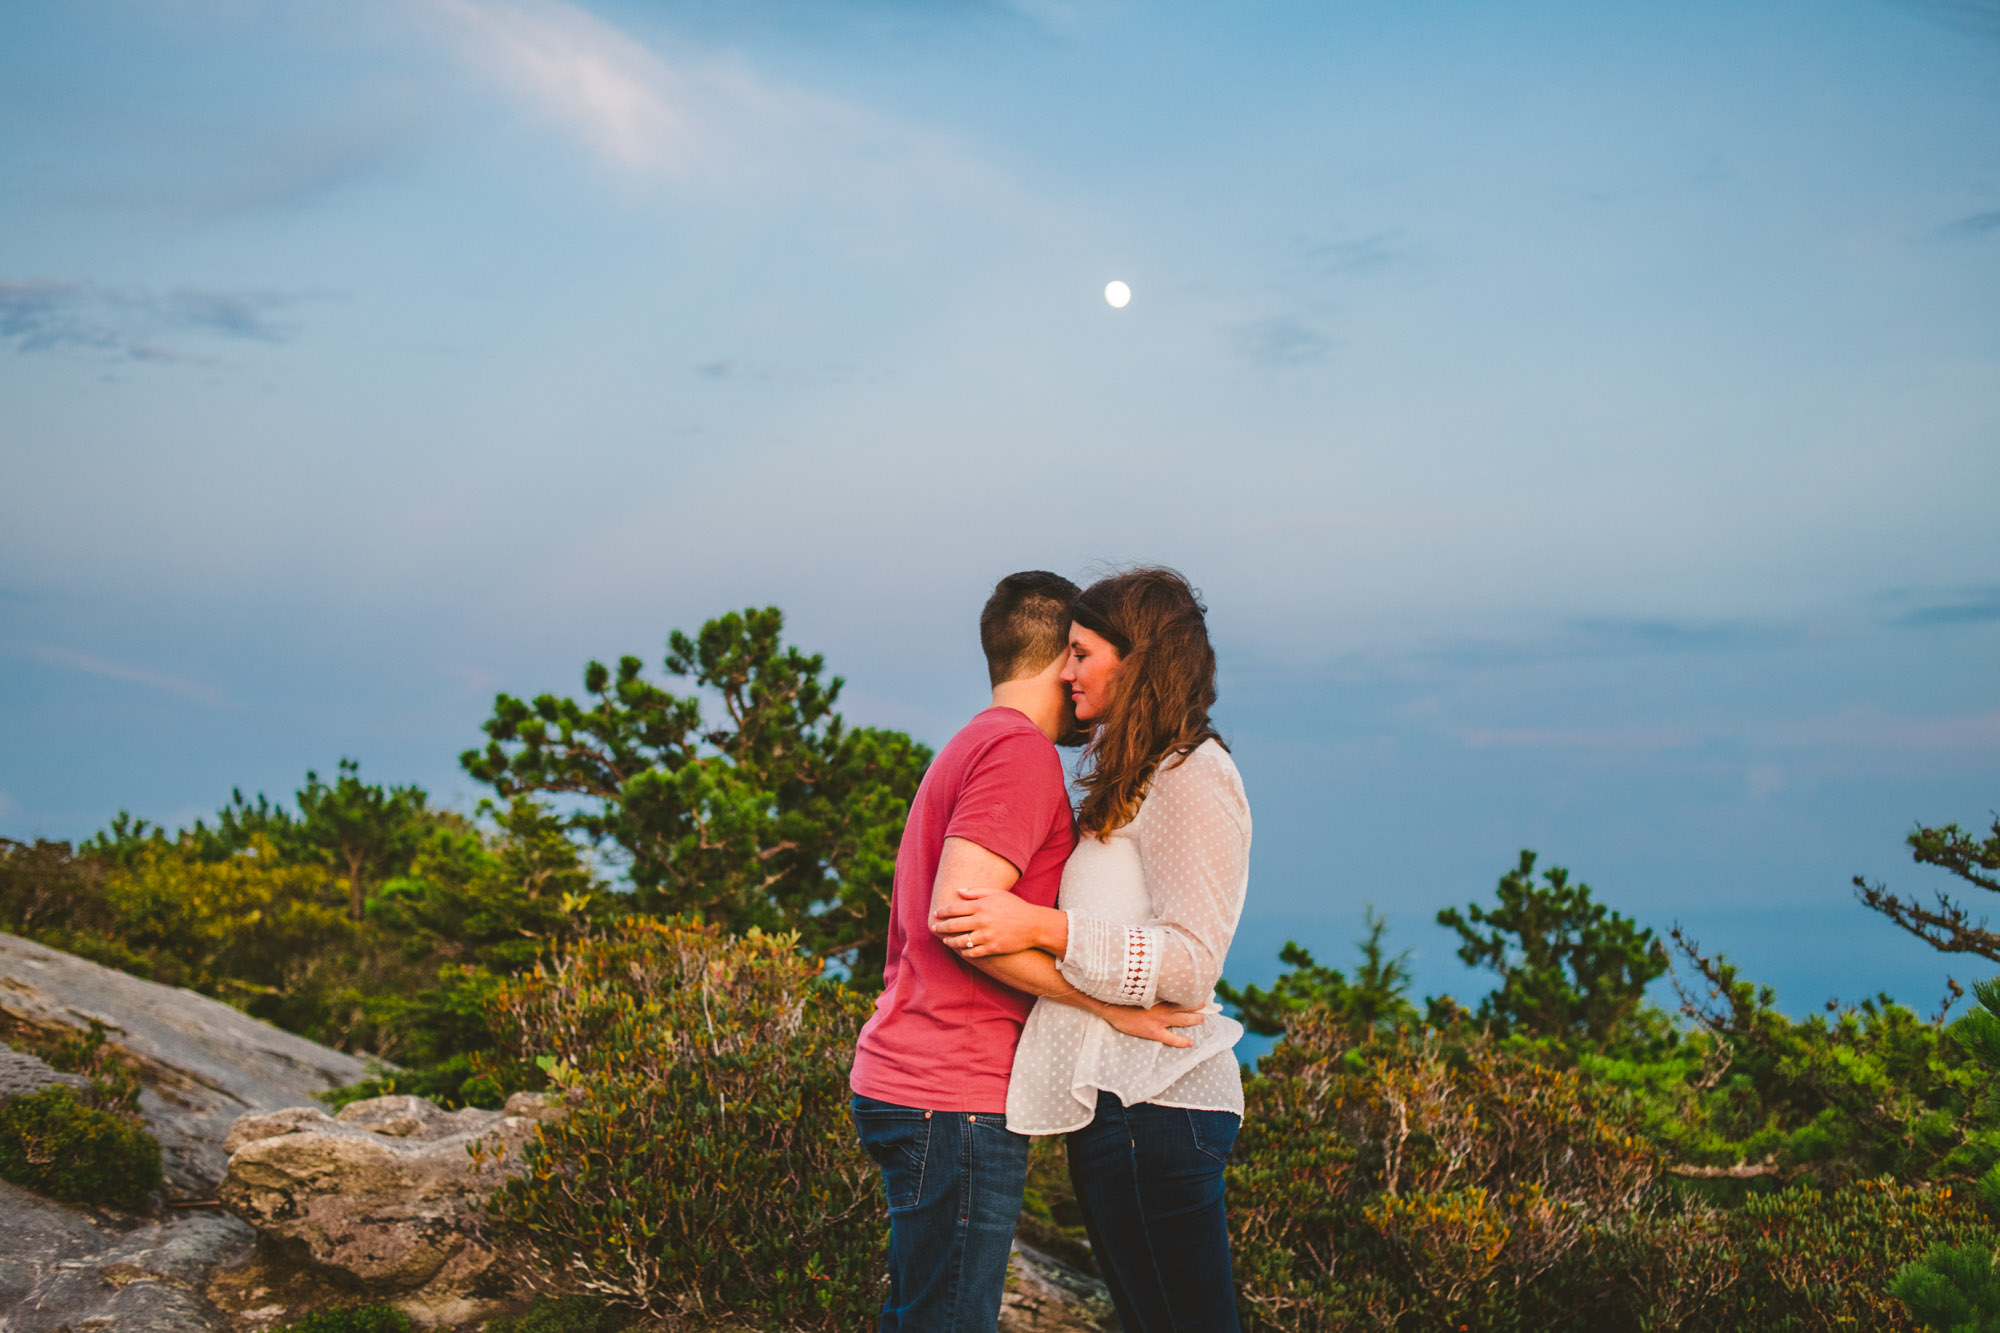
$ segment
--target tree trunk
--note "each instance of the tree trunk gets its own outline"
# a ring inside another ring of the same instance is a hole
[[[364,897],[361,873],[362,857],[354,853],[348,853],[350,889],[350,916],[352,921],[359,923],[364,919]]]

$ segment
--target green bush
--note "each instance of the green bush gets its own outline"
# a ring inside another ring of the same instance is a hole
[[[376,1305],[363,1307],[339,1308],[312,1311],[297,1321],[273,1333],[412,1333],[412,1321],[404,1312],[394,1306]]]
[[[631,1325],[632,1318],[601,1300],[588,1297],[572,1296],[559,1299],[538,1298],[530,1308],[518,1315],[491,1320],[485,1325],[484,1333],[620,1333]]]
[[[1891,1293],[1904,1302],[1926,1329],[1942,1333],[2000,1333],[2000,1271],[1996,1271],[1995,1253],[1985,1245],[1937,1246],[1920,1261],[1904,1269],[1891,1285]]]
[[[1300,1013],[1246,1090],[1247,1111],[1229,1175],[1234,1249],[1242,1301],[1253,1325],[1293,1330],[1616,1326],[1603,1307],[1618,1296],[1587,1263],[1591,1256],[1640,1245],[1642,1231],[1672,1228],[1638,1206],[1658,1175],[1657,1155],[1635,1135],[1632,1117],[1572,1070],[1554,1069],[1511,1052],[1481,1032],[1400,1031],[1357,1042],[1353,1027],[1331,1010]]]
[[[1233,1240],[1246,1321],[1253,1327],[1290,1330],[1556,1330],[1645,1329],[1806,1331],[1916,1328],[1890,1290],[1898,1270],[1939,1245],[1993,1242],[1975,1191],[1965,1187],[1863,1181],[1826,1192],[1807,1184],[1753,1194],[1726,1210],[1668,1174],[1639,1107],[1584,1068],[1539,1064],[1528,1050],[1471,1029],[1411,1029],[1361,1040],[1338,1012],[1302,1012],[1246,1089],[1247,1113],[1229,1175]]]
[[[142,1127],[119,1115],[83,1104],[68,1087],[53,1087],[0,1103],[0,1177],[55,1199],[138,1208],[162,1182],[160,1146]]]
[[[729,936],[695,922],[626,920],[606,935],[571,945],[534,973],[502,984],[492,998],[494,1028],[506,1038],[507,1080],[538,1070],[563,1091],[564,1117],[542,1126],[525,1171],[494,1196],[497,1219],[534,1242],[542,1263],[530,1278],[550,1291],[587,1292],[667,1319],[695,1313],[790,1329],[850,1329],[871,1323],[884,1293],[886,1215],[874,1168],[857,1148],[848,1113],[846,1076],[856,1034],[870,1007],[866,998],[824,978],[789,936]]]
[[[1900,1185],[1886,1179],[1824,1192],[1806,1185],[1752,1198],[1728,1215],[1738,1277],[1703,1328],[1754,1328],[1784,1333],[1857,1328],[1913,1330],[1919,1326],[1892,1292],[1900,1270],[1941,1246],[1979,1245],[1991,1256],[1995,1239],[1982,1209],[1967,1189]]]

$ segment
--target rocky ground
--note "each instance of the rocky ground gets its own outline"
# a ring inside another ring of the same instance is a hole
[[[9,1031],[53,1033],[101,1022],[116,1045],[138,1063],[142,1085],[140,1111],[164,1152],[166,1206],[154,1217],[61,1204],[0,1181],[0,1330],[9,1333],[211,1333],[226,1324],[204,1292],[214,1270],[249,1258],[257,1238],[252,1227],[218,1207],[214,1196],[228,1162],[223,1142],[239,1115],[313,1103],[313,1093],[357,1080],[367,1072],[360,1061],[271,1027],[206,997],[145,981],[12,936],[0,934],[0,1016]],[[22,1092],[44,1083],[73,1081],[23,1052],[9,1049],[0,1059],[0,1095]]]
[[[487,1248],[476,1227],[476,1202],[552,1107],[537,1096],[516,1097],[504,1111],[446,1111],[412,1097],[377,1098],[328,1116],[314,1095],[366,1076],[362,1061],[268,1026],[206,997],[146,981],[0,933],[0,1032],[47,1036],[99,1024],[140,1070],[140,1111],[162,1148],[167,1188],[159,1210],[143,1215],[58,1203],[0,1181],[0,1333],[261,1333],[327,1305],[392,1300],[425,1324],[462,1327],[520,1302],[507,1256]],[[1105,1292],[1073,1239],[1027,1231],[1019,1243],[999,1333],[1099,1333],[1116,1327]],[[55,1083],[81,1084],[24,1051],[0,1045],[0,1100]]]

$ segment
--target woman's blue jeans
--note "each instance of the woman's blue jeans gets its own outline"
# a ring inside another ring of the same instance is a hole
[[[880,1167],[888,1203],[890,1291],[879,1324],[880,1333],[994,1333],[1004,1292],[1011,1246],[1022,1207],[1031,1139],[1007,1130],[1004,1114],[930,1111],[855,1096],[851,1106],[862,1146]]]
[[[1093,1123],[1067,1136],[1070,1176],[1098,1266],[1108,1284],[1124,1333],[1236,1333],[1239,1329],[1225,1208],[1223,1171],[1241,1120],[1230,1112],[1193,1110],[1144,1103],[1127,1107],[1114,1094],[1100,1091]]]

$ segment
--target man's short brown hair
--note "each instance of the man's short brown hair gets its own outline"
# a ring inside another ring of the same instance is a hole
[[[1070,604],[1080,591],[1069,579],[1047,571],[1023,571],[999,580],[980,617],[980,640],[988,663],[990,683],[995,685],[1040,672],[1064,650],[1068,641]]]

